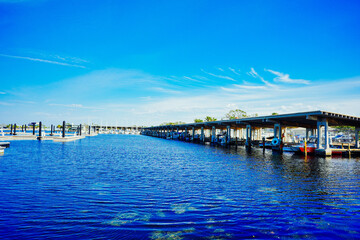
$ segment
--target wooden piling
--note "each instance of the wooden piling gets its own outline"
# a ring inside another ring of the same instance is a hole
[[[265,137],[262,138],[263,148],[263,152],[265,152]]]
[[[65,138],[65,121],[63,121],[62,135],[63,138]]]
[[[39,125],[39,133],[38,140],[42,140],[41,139],[42,135],[41,137],[42,133],[42,123],[40,120]]]
[[[16,122],[14,125],[14,130],[13,135],[16,135]]]

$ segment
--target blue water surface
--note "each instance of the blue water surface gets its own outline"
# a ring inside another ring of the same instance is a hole
[[[50,141],[12,141],[10,146],[0,158],[0,239],[7,239],[278,239],[360,239],[360,158],[320,158],[299,156],[288,154],[273,154],[268,150],[264,155],[261,149],[253,149],[250,154],[242,147],[226,149],[143,136],[121,135],[101,135],[66,143],[57,143]]]

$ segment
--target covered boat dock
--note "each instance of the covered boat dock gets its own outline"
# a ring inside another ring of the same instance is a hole
[[[355,142],[354,147],[342,150],[336,149],[336,151],[352,152],[360,152],[359,142],[360,118],[358,117],[324,111],[320,111],[303,112],[245,118],[229,120],[224,120],[209,122],[192,123],[177,125],[173,125],[155,126],[142,129],[142,134],[145,135],[173,139],[177,139],[203,143],[209,142],[212,143],[218,142],[216,135],[217,131],[221,130],[224,136],[221,141],[221,145],[226,145],[242,143],[248,148],[252,147],[256,141],[260,143],[263,129],[268,128],[272,128],[274,132],[274,139],[272,149],[282,151],[283,143],[287,141],[284,137],[284,131],[289,127],[300,127],[306,129],[306,140],[311,136],[316,136],[317,140],[316,155],[330,156],[335,150],[330,147],[329,127],[338,126],[350,126],[355,128]]]

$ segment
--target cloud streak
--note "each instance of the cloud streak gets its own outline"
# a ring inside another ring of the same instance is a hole
[[[228,76],[218,75],[211,73],[204,71],[206,70],[201,69],[201,71],[211,76],[219,78],[228,80],[236,82],[236,80]]]
[[[310,81],[301,79],[291,79],[289,76],[289,74],[286,74],[272,70],[268,69],[264,69],[264,70],[269,72],[277,76],[277,77],[274,78],[274,81],[279,82],[287,83],[298,84],[310,84]]]
[[[253,77],[256,78],[260,79],[260,80],[268,86],[273,88],[277,87],[276,85],[272,84],[271,83],[267,81],[254,70],[254,68],[251,68],[251,70],[248,74]]]
[[[230,67],[228,69],[232,72],[237,75],[240,75],[236,70]]]
[[[72,64],[64,62],[55,61],[43,59],[30,57],[20,56],[10,55],[4,54],[0,54],[0,56],[5,57],[18,59],[22,59],[31,61],[40,62],[46,63],[59,65],[72,67],[81,68],[86,68],[85,66],[74,64]]]

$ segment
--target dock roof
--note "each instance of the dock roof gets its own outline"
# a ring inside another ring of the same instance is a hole
[[[229,120],[222,120],[209,122],[191,123],[184,124],[178,125],[171,125],[157,126],[148,128],[148,129],[157,128],[167,129],[168,128],[182,128],[193,127],[199,128],[201,127],[210,128],[215,125],[218,128],[225,128],[226,126],[239,127],[244,127],[247,125],[251,125],[255,127],[271,128],[278,123],[285,126],[294,127],[316,128],[318,120],[327,119],[329,126],[349,126],[360,127],[360,117],[352,116],[324,111],[319,110],[317,111],[303,112],[284,114],[273,115],[253,117],[244,118]]]

